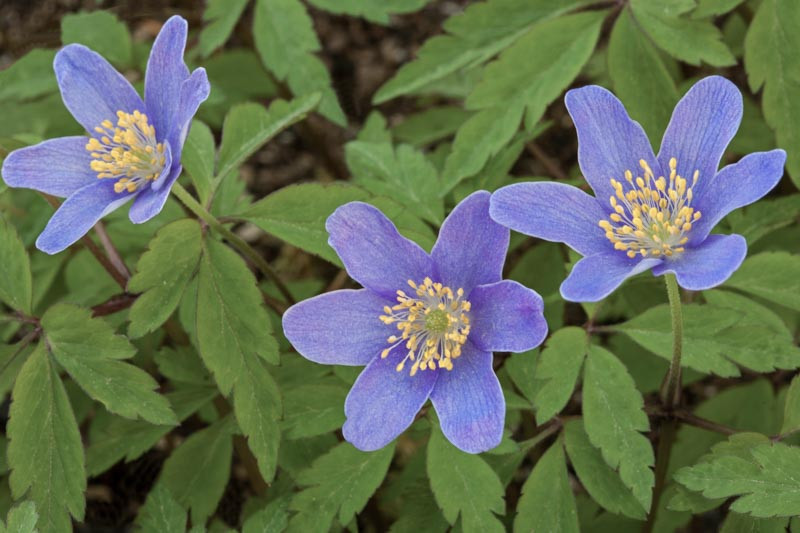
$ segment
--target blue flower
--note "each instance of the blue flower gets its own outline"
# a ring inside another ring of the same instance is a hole
[[[737,130],[742,116],[742,98],[736,86],[723,78],[714,75],[697,82],[678,103],[663,138],[660,152],[656,157],[640,125],[629,118],[621,102],[611,93],[596,85],[568,91],[565,101],[578,133],[580,168],[596,197],[564,184],[543,182],[514,184],[500,189],[492,196],[490,214],[496,222],[530,236],[565,243],[583,256],[561,286],[561,295],[569,301],[597,301],[606,297],[630,276],[651,269],[656,276],[673,272],[682,288],[703,291],[724,282],[741,264],[746,254],[746,241],[741,235],[708,235],[714,226],[731,211],[756,201],[769,192],[780,180],[786,156],[783,150],[753,153],[717,172],[723,152]]]
[[[210,89],[205,70],[200,67],[190,74],[183,60],[188,25],[183,18],[175,16],[166,22],[156,39],[149,57],[145,79],[145,97],[143,101],[129,82],[98,54],[79,44],[68,45],[58,52],[54,61],[54,68],[64,104],[90,135],[59,138],[14,151],[5,159],[2,170],[3,179],[10,187],[23,187],[66,198],[35,243],[39,249],[51,254],[62,251],[83,236],[103,216],[133,199],[128,218],[134,223],[143,223],[158,214],[164,206],[172,185],[181,173],[181,152],[192,118],[200,104],[207,98]]]
[[[505,403],[500,385],[493,369],[493,351],[524,351],[540,345],[547,333],[541,296],[516,282],[501,279],[510,232],[489,218],[489,192],[478,191],[461,202],[445,221],[431,255],[399,234],[394,225],[377,208],[356,201],[340,207],[327,219],[329,242],[344,263],[349,275],[366,288],[358,290],[340,290],[323,294],[292,306],[283,316],[283,328],[288,339],[303,357],[322,364],[366,365],[346,399],[344,437],[360,450],[371,451],[384,447],[408,427],[429,397],[439,417],[444,435],[455,445],[466,452],[479,453],[499,445],[504,427]]]

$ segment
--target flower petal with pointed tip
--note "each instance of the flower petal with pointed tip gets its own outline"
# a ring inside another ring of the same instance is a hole
[[[179,16],[173,16],[165,22],[158,34],[152,47],[148,61],[145,77],[145,103],[150,122],[155,128],[158,139],[162,141],[166,139],[173,125],[176,112],[180,99],[181,87],[183,83],[190,75],[183,58],[186,42],[188,27],[186,20]]]
[[[612,250],[608,253],[586,256],[576,263],[567,279],[562,283],[560,290],[562,297],[568,301],[581,302],[595,302],[603,299],[613,292],[625,279],[647,270],[661,263],[661,259],[649,258],[638,258],[630,259],[623,253]]]
[[[24,187],[60,197],[66,197],[80,189],[97,181],[96,173],[90,169],[90,164],[92,159],[90,153],[85,149],[88,139],[82,136],[51,139],[38,144],[13,151],[4,160],[2,168],[2,178],[9,187]]]

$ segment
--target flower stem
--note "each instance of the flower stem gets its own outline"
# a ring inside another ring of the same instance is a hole
[[[680,402],[682,388],[681,383],[681,365],[683,334],[683,329],[680,292],[674,274],[666,274],[665,278],[670,308],[673,342],[672,357],[668,373],[661,388],[661,401],[668,411],[672,409]]]
[[[172,191],[183,204],[191,211],[227,240],[244,255],[265,275],[273,281],[287,302],[293,305],[296,301],[275,270],[262,258],[260,254],[242,239],[227,228],[195,199],[188,191],[176,182],[172,187]]]

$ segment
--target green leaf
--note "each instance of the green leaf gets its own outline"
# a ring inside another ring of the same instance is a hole
[[[633,495],[631,491],[622,481],[618,472],[608,466],[599,450],[591,444],[585,431],[583,420],[569,420],[565,426],[565,439],[566,449],[576,473],[582,484],[592,498],[604,508],[612,513],[621,514],[641,521],[646,518],[647,511]]]
[[[774,198],[762,199],[754,204],[734,211],[725,218],[730,224],[732,232],[740,234],[746,238],[748,247],[751,247],[762,238],[772,232],[792,224],[800,214],[800,194],[793,194]]]
[[[17,505],[10,510],[7,517],[7,525],[3,525],[0,521],[0,533],[37,533],[36,525],[39,517],[34,501],[26,501]]]
[[[70,514],[79,521],[83,519],[85,507],[84,494],[86,487],[83,450],[79,429],[62,383],[42,342],[26,362],[17,378],[13,391],[7,433],[9,438],[8,459],[11,470],[9,482],[14,500],[26,496],[36,504],[36,509],[39,514],[38,527],[41,533],[60,533],[71,529]]]
[[[243,526],[242,533],[281,533],[285,531],[288,525],[288,500],[285,498],[280,498],[270,502],[267,506],[251,515],[245,522]]]
[[[544,382],[538,386],[533,402],[536,409],[536,422],[540,425],[548,421],[565,407],[571,396],[579,375],[587,350],[587,336],[584,329],[577,327],[568,327],[556,331],[547,341],[546,346],[538,359],[535,374],[535,380]]]
[[[624,104],[630,116],[641,124],[653,144],[657,145],[668,123],[679,96],[675,83],[662,59],[647,35],[642,32],[628,9],[623,9],[614,25],[608,45],[608,73],[614,85],[614,91]]]
[[[711,22],[679,17],[686,10],[682,8],[672,11],[665,9],[661,2],[652,2],[648,0],[631,0],[630,4],[635,19],[660,48],[677,59],[693,65],[699,65],[701,61],[717,67],[736,65],[735,58],[722,40],[722,34]],[[681,2],[680,6],[692,7],[694,2]]]
[[[233,435],[236,430],[236,425],[232,417],[226,417],[206,428],[194,433],[179,446],[165,462],[161,472],[160,481],[172,494],[177,502],[184,507],[190,509],[192,522],[196,524],[205,522],[215,510],[223,494],[225,487],[229,480],[233,450]]]
[[[584,425],[591,443],[601,450],[603,458],[610,467],[617,469],[624,484],[633,491],[634,496],[645,509],[650,509],[652,495],[651,490],[654,484],[654,475],[651,469],[654,463],[653,451],[649,441],[641,432],[649,431],[649,420],[643,409],[644,402],[625,366],[610,352],[597,346],[591,346],[584,370],[583,403]]]
[[[81,12],[74,14],[65,14],[61,20],[61,39],[63,44],[78,43],[85,45],[101,55],[116,66],[127,67],[132,64],[132,48],[131,37],[126,25],[113,14],[107,11],[98,10],[91,12]]]
[[[345,150],[347,164],[353,175],[353,182],[358,185],[377,195],[391,197],[422,218],[437,225],[441,224],[444,217],[444,202],[439,198],[440,186],[436,169],[423,153],[408,145],[401,145],[395,150],[390,143],[379,143],[354,141],[347,144]]]
[[[216,153],[214,137],[209,127],[200,121],[194,120],[191,127],[183,148],[181,159],[184,170],[188,173],[200,199],[201,204],[205,205],[209,199],[212,189]]]
[[[534,532],[543,531],[555,533],[579,532],[578,516],[566,466],[562,440],[558,439],[541,457],[536,463],[533,470],[523,486],[514,523],[514,532]]]
[[[400,141],[419,147],[430,144],[450,136],[455,133],[462,124],[471,116],[470,112],[455,106],[434,107],[405,117],[401,123],[392,128],[393,135]]]
[[[237,105],[230,110],[225,119],[217,169],[217,179],[223,178],[240,166],[245,160],[278,133],[291,125],[304,119],[306,115],[316,107],[319,102],[319,94],[310,94],[290,101],[274,100],[267,110],[261,105],[250,103]]]
[[[30,51],[0,72],[0,101],[20,101],[33,99],[57,91],[58,88],[53,70],[53,62],[55,55],[55,50],[37,48]]]
[[[744,2],[744,0],[699,0],[697,7],[692,14],[692,18],[701,18],[725,14],[731,11]]]
[[[202,240],[200,225],[193,219],[182,219],[162,227],[151,242],[148,250],[140,257],[135,275],[128,281],[128,292],[143,293],[135,301],[130,311],[128,334],[131,338],[138,338],[160,327],[176,309],[187,285],[194,275],[200,260]]]
[[[800,155],[794,148],[800,144],[800,78],[792,73],[800,72],[800,55],[794,52],[800,48],[800,34],[795,30],[800,24],[800,4],[792,0],[765,0],[760,5],[751,23],[745,39],[745,67],[748,77],[749,86],[754,93],[763,86],[762,105],[766,121],[776,132],[778,146],[786,149],[788,157],[787,168],[795,184],[800,184]]]
[[[125,337],[115,335],[113,330],[103,319],[92,319],[90,311],[68,304],[57,304],[49,309],[41,319],[49,349],[57,361],[84,390],[91,397],[102,403],[110,411],[126,418],[141,418],[155,424],[176,424],[177,420],[166,399],[155,391],[159,384],[139,367],[120,361],[134,356],[136,350]]]
[[[143,533],[185,533],[187,522],[187,514],[169,490],[161,483],[157,483],[148,494],[145,504],[141,507],[137,519],[139,530]]]
[[[264,64],[279,80],[286,80],[293,94],[298,97],[318,93],[322,94],[319,110],[326,118],[342,126],[346,125],[346,118],[331,85],[330,75],[325,66],[313,53],[320,49],[320,43],[314,31],[312,20],[308,14],[304,5],[298,0],[257,0],[255,6],[253,29],[256,48]]]
[[[794,447],[781,443],[771,443],[753,447],[748,458],[735,455],[725,455],[695,466],[680,469],[674,476],[676,480],[692,490],[702,492],[704,496],[711,498],[727,498],[733,496],[740,496],[731,506],[731,510],[740,513],[748,513],[755,517],[765,518],[779,516],[796,516],[800,505],[800,448]]]
[[[2,264],[3,273],[0,277],[0,300],[12,308],[27,314],[32,314],[32,281],[30,265],[28,254],[14,226],[0,215],[0,264]]]
[[[800,430],[800,375],[794,377],[789,387],[786,398],[784,408],[783,422],[779,433],[784,434]]]
[[[394,443],[377,451],[366,453],[358,450],[348,443],[340,443],[324,455],[316,459],[310,467],[299,474],[297,483],[305,488],[293,497],[290,504],[290,509],[299,513],[290,520],[289,531],[309,531],[308,526],[314,531],[328,531],[335,517],[343,525],[349,524],[364,506],[383,481],[394,454]]]
[[[787,307],[796,311],[800,311],[800,256],[793,255],[787,252],[765,252],[748,257],[725,285]]]
[[[504,488],[498,476],[481,457],[461,451],[448,442],[439,428],[434,427],[427,448],[427,470],[432,492],[447,521],[454,525],[459,515],[464,533],[479,532],[497,532],[506,531],[496,515],[501,515],[505,512]]]
[[[287,391],[284,398],[285,408],[283,427],[287,439],[295,439],[313,436],[333,431],[341,427],[345,420],[344,411],[344,401],[348,393],[348,388],[340,384],[327,384],[323,382],[293,387]]]
[[[389,24],[391,14],[404,14],[413,12],[418,10],[426,4],[429,0],[310,0],[311,4],[321,9],[337,14],[343,14],[365,18],[370,21],[382,24]]]
[[[249,0],[209,0],[203,12],[203,20],[206,24],[200,33],[199,40],[199,48],[202,56],[207,57],[226,42],[234,28]]]
[[[271,330],[270,322],[254,277],[241,258],[227,246],[212,239],[206,239],[198,279],[196,329],[199,352],[206,366],[213,374],[222,393],[227,396],[235,383],[245,372],[246,359],[251,355],[257,355],[273,363],[278,363],[278,347]]]

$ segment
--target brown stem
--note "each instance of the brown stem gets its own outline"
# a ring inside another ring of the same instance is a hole
[[[114,295],[106,301],[91,308],[93,317],[100,317],[113,314],[128,308],[133,305],[133,304],[139,296],[123,292],[123,294]]]
[[[559,180],[568,180],[569,176],[564,171],[556,160],[547,155],[535,142],[529,142],[525,145],[528,150],[546,169],[550,174]]]
[[[121,256],[111,240],[102,221],[99,221],[95,224],[94,229],[109,259],[114,266],[126,280],[129,280],[131,276],[130,272]]]
[[[672,447],[677,433],[677,419],[671,418],[662,425],[658,441],[658,445],[655,462],[655,485],[653,490],[652,505],[646,523],[644,524],[643,531],[649,533],[653,531],[656,521],[658,508],[666,483],[668,465]]]
[[[696,416],[690,412],[681,410],[678,410],[673,413],[675,418],[693,426],[710,431],[726,435],[733,435],[738,431],[722,424],[721,424]]]

